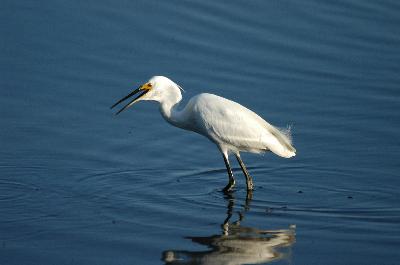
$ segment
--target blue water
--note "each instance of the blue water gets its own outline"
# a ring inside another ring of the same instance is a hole
[[[164,1],[11,1],[5,0],[0,6],[0,264],[211,264],[350,264],[393,265],[400,261],[399,133],[400,129],[400,3],[396,1]],[[162,118],[155,103],[144,102],[115,117],[108,106],[154,75],[166,75],[185,89],[184,100],[202,92],[210,92],[232,99],[253,110],[276,126],[291,125],[297,154],[294,159],[283,159],[271,154],[262,155],[242,154],[243,159],[254,179],[256,188],[251,199],[246,197],[244,178],[237,163],[233,163],[238,186],[230,196],[219,191],[228,182],[225,167],[217,148],[204,137],[169,126]]]

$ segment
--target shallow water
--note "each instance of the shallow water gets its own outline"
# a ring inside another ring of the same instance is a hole
[[[399,159],[400,101],[399,94],[400,74],[400,4],[396,1],[254,1],[250,2],[194,1],[100,1],[3,1],[1,10],[0,68],[0,264],[268,264],[398,264],[400,237]],[[214,145],[201,136],[171,127],[162,120],[155,103],[142,103],[115,118],[109,108],[115,101],[155,74],[167,75],[185,89],[185,100],[200,92],[210,92],[235,100],[255,111],[276,126],[292,125],[294,143],[298,152],[294,159],[282,159],[270,154],[261,155],[243,154],[243,158],[254,178],[256,189],[251,196],[246,196],[244,179],[237,164],[233,163],[238,185],[229,197],[218,191],[228,182],[223,160]]]

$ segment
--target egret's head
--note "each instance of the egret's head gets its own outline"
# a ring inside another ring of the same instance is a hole
[[[179,91],[180,87],[178,85],[168,78],[163,76],[154,76],[147,82],[140,86],[129,94],[114,104],[111,108],[113,108],[122,102],[135,95],[139,93],[139,95],[137,96],[121,109],[116,113],[116,115],[128,108],[137,102],[143,100],[151,100],[160,101],[173,91],[178,91],[179,96],[181,96]]]

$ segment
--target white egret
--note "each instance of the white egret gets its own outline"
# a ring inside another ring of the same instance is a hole
[[[288,158],[295,156],[296,150],[292,145],[290,136],[284,131],[279,130],[264,120],[254,112],[235,102],[216,95],[204,93],[195,96],[182,108],[178,108],[182,99],[181,88],[171,80],[166,77],[160,76],[154,76],[147,82],[114,104],[112,108],[136,94],[140,93],[137,97],[132,100],[116,113],[117,114],[128,108],[138,101],[145,100],[151,100],[159,102],[160,106],[160,111],[164,119],[174,126],[201,134],[216,144],[223,156],[226,167],[228,172],[229,182],[223,190],[226,192],[231,191],[235,184],[235,181],[229,161],[229,154],[234,154],[246,178],[247,190],[249,191],[253,190],[253,183],[252,178],[248,172],[240,156],[241,151],[245,152],[258,153],[271,151],[281,157]]]

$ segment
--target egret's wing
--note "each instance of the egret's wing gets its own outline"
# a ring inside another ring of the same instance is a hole
[[[255,113],[239,104],[221,97],[209,94],[203,94],[197,101],[195,108],[197,113],[198,123],[203,125],[206,132],[217,141],[235,147],[239,150],[244,150],[254,152],[258,152],[270,150],[284,157],[293,156],[288,153],[294,153],[295,149],[290,145],[290,139]]]

